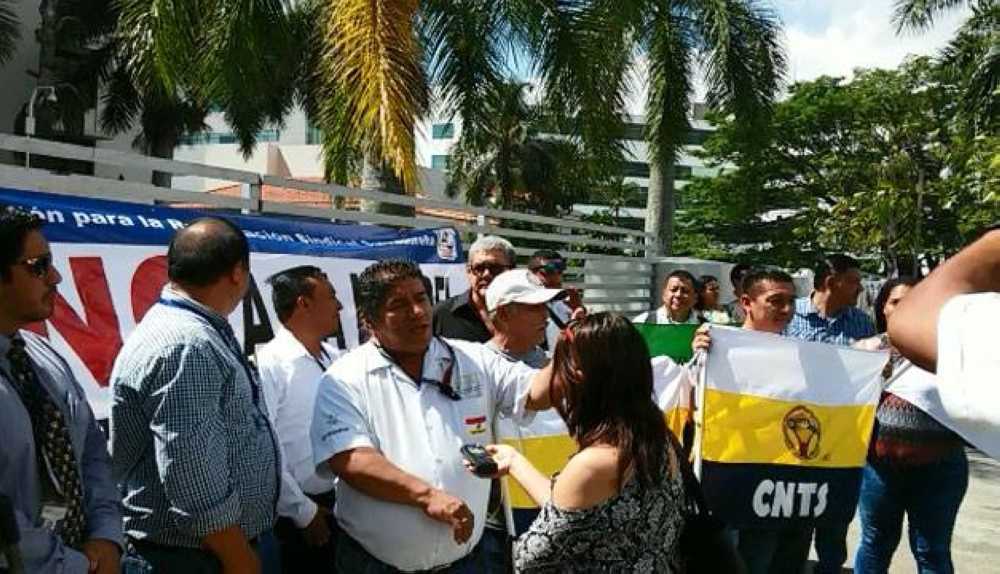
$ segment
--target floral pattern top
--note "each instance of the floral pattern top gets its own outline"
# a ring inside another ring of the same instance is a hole
[[[590,572],[613,573],[679,573],[677,548],[683,525],[682,504],[684,493],[683,479],[672,450],[668,449],[668,469],[659,485],[643,491],[634,474],[618,493],[595,507],[582,510],[562,510],[549,501],[545,504],[530,529],[516,540],[514,552],[516,573],[579,573]]]

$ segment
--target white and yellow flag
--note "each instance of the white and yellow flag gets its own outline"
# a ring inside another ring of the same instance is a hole
[[[514,447],[545,475],[550,476],[563,468],[571,456],[577,452],[578,448],[574,440],[569,436],[565,425],[555,409],[538,412],[528,426],[518,426],[509,419],[497,419],[497,434],[501,441]],[[654,382],[654,400],[663,411],[671,430],[679,436],[687,414],[692,387],[687,369],[666,357],[654,357],[651,362]],[[516,510],[538,507],[516,481],[508,481],[511,506]]]
[[[861,468],[865,461],[880,390],[880,375],[889,355],[884,352],[872,352],[787,338],[772,334],[713,326],[711,350],[707,357],[702,398],[700,445],[701,479],[707,502],[715,514],[733,526],[781,522],[849,522],[857,502]]]

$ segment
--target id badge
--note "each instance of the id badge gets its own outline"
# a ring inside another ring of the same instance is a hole
[[[40,516],[42,528],[54,533],[59,531],[62,522],[66,517],[68,513],[68,507],[63,505],[47,504],[42,507]]]

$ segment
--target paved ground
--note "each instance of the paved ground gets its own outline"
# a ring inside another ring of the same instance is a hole
[[[1000,463],[970,449],[970,477],[968,491],[960,509],[952,544],[952,551],[955,568],[957,573],[1000,573]],[[904,527],[904,534],[890,569],[890,574],[910,574],[918,572],[909,548]],[[849,566],[853,561],[858,539],[859,525],[856,518],[849,533]]]

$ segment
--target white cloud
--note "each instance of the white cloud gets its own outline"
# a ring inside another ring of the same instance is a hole
[[[968,10],[957,10],[939,17],[932,28],[922,33],[906,32],[897,36],[892,20],[892,0],[844,0],[838,3],[835,10],[823,10],[825,22],[821,23],[800,12],[793,15],[785,12],[785,44],[789,62],[789,81],[803,81],[826,75],[850,77],[856,67],[896,67],[909,54],[932,55],[945,45],[968,14]]]

